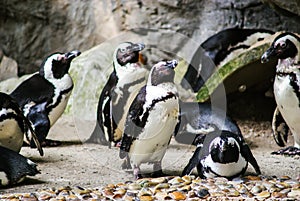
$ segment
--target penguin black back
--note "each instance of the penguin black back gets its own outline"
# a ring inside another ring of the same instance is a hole
[[[0,186],[13,185],[18,183],[22,181],[26,175],[33,176],[39,173],[40,173],[37,169],[37,165],[28,159],[21,155],[9,149],[0,146]]]

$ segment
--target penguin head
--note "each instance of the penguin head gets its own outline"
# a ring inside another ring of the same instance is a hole
[[[46,78],[54,79],[58,79],[62,78],[65,74],[67,74],[69,70],[71,62],[73,59],[81,54],[81,52],[77,50],[75,50],[70,52],[64,53],[54,53],[46,58],[42,64],[40,68],[40,75],[44,76]]]
[[[209,148],[209,152],[213,161],[215,162],[224,164],[228,163],[237,162],[239,158],[240,148],[238,141],[234,138],[222,133],[221,135],[213,139],[210,144]]]
[[[159,62],[153,66],[150,72],[148,81],[147,85],[157,86],[158,85],[162,83],[169,82],[173,82],[173,81],[175,74],[174,68],[176,67],[178,63],[177,60],[174,60],[170,61],[163,61]]]
[[[125,42],[120,44],[119,44],[114,53],[114,62],[115,64],[119,64],[122,67],[128,65],[126,64],[130,64],[137,63],[139,60],[140,54],[139,52],[143,50],[145,47],[145,45],[141,43],[137,43]]]
[[[270,48],[263,54],[261,58],[261,62],[264,63],[268,62],[270,57],[275,57],[282,60],[285,59],[290,58],[294,59],[294,63],[298,63],[299,62],[300,54],[300,38],[296,35],[292,33],[288,32],[284,32],[286,33],[282,33],[276,37],[272,43]]]

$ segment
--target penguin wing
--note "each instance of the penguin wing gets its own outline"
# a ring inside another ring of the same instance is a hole
[[[106,135],[106,139],[107,139],[111,142],[113,139],[113,130],[114,130],[113,126],[115,125],[113,121],[112,112],[112,93],[117,83],[117,77],[115,72],[113,72],[110,76],[108,80],[101,93],[98,104],[97,119],[97,121],[104,134]]]
[[[143,105],[145,104],[146,100],[146,86],[143,86],[136,97],[133,101],[129,109],[128,115],[126,120],[124,134],[123,132],[120,149],[120,155],[119,153],[120,158],[124,158],[129,151],[132,143],[139,135],[142,132],[145,125],[146,121],[143,121],[143,110],[144,110]]]
[[[182,173],[182,176],[187,175],[189,175],[195,167],[199,165],[201,157],[200,159],[200,152],[202,147],[200,146],[198,146],[195,151],[193,155],[184,169]]]
[[[3,171],[6,175],[6,179],[8,179],[8,181],[7,185],[12,185],[17,183],[20,181],[27,175],[33,176],[39,173],[40,173],[37,169],[36,167],[37,165],[28,159],[18,153],[4,147],[0,146],[0,171]],[[3,183],[0,180],[0,187]]]
[[[286,145],[288,136],[289,128],[281,114],[277,106],[276,109],[275,109],[272,121],[272,124],[273,136],[276,142],[279,146],[283,147]]]
[[[10,95],[15,100],[16,100],[20,107],[23,108],[25,104],[29,103],[30,102],[40,103],[45,101],[49,102],[53,101],[51,100],[54,95],[54,88],[52,84],[43,77],[38,74],[35,74],[20,84]]]
[[[32,135],[32,137],[41,156],[43,156],[43,152],[42,148],[32,127],[30,122],[29,121],[24,115],[17,102],[10,96],[6,94],[0,92],[0,97],[1,101],[5,101],[5,105],[4,103],[0,104],[6,107],[12,108],[16,113],[18,117],[21,121],[20,120],[19,126],[20,126],[22,131],[25,132],[26,129],[28,129],[31,131]]]
[[[246,160],[247,161],[252,165],[258,175],[262,174],[261,173],[259,166],[250,149],[248,145],[244,142],[242,142],[241,145],[241,154]],[[246,170],[247,166],[245,169]]]

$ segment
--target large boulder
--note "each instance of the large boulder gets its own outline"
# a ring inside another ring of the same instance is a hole
[[[85,51],[105,41],[115,37],[121,33],[134,29],[137,35],[143,36],[145,29],[153,29],[157,32],[152,35],[154,40],[152,44],[159,48],[163,47],[164,43],[168,43],[172,40],[162,40],[166,31],[170,31],[180,33],[200,44],[210,36],[223,29],[232,27],[249,28],[261,28],[270,29],[274,31],[283,30],[287,30],[295,32],[300,32],[300,28],[297,21],[294,21],[292,17],[280,15],[259,0],[247,0],[243,1],[229,0],[184,0],[134,1],[101,1],[93,0],[89,1],[73,0],[29,1],[10,0],[8,1],[0,1],[0,46],[8,56],[16,60],[19,66],[19,74],[31,73],[37,70],[42,58],[55,51],[68,51],[74,49]],[[160,52],[151,52],[153,59],[160,57]],[[172,44],[177,46],[176,51],[180,51],[183,46],[180,44]],[[194,47],[189,50],[191,56],[198,47]]]

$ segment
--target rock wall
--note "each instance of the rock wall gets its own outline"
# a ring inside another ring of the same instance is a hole
[[[145,29],[150,29],[154,31],[150,38],[144,43],[151,41],[151,46],[164,49],[165,46],[172,46],[175,54],[185,48],[185,41],[170,41],[170,32],[180,33],[200,44],[208,37],[220,30],[231,27],[264,28],[276,31],[285,30],[300,32],[300,27],[295,18],[282,15],[271,9],[268,5],[274,5],[265,0],[265,4],[258,0],[170,0],[147,1],[135,0],[91,0],[87,1],[77,0],[46,0],[42,1],[30,0],[1,0],[0,5],[0,47],[7,56],[16,60],[19,67],[19,74],[30,73],[37,70],[44,57],[55,51],[68,51],[72,49],[79,49],[83,51],[130,30],[141,36],[145,35]],[[150,52],[150,62],[169,56],[162,51]],[[190,53],[187,57],[193,53],[197,46],[189,49]],[[290,5],[294,7],[295,3]]]

